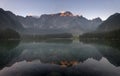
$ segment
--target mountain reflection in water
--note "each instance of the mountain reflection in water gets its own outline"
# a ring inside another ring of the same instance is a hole
[[[18,46],[18,44],[15,44],[14,48],[12,45],[11,47],[13,48],[5,49],[5,48],[9,46],[2,46],[0,43],[0,68],[1,68],[0,72],[0,76],[81,76],[120,76],[120,53],[120,49],[116,47],[110,45],[104,44],[94,43],[88,42],[90,43],[84,42],[86,43],[81,42],[73,43],[71,41],[65,42],[63,41],[62,43],[60,40],[59,44],[57,41],[48,41],[46,42],[20,42]],[[116,44],[119,45],[119,43]]]
[[[103,58],[99,61],[96,60],[92,58],[88,59],[82,63],[80,63],[77,65],[72,66],[68,68],[59,66],[60,65],[54,64],[46,64],[40,63],[42,62],[38,60],[30,62],[23,61],[19,62],[17,62],[10,67],[7,67],[0,71],[0,76],[81,76],[79,75],[84,76],[120,76],[120,67],[115,67],[114,65],[110,64],[108,60],[105,58]]]

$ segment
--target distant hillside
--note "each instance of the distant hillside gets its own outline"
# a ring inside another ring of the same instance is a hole
[[[103,39],[108,40],[119,40],[120,38],[120,14],[119,13],[115,13],[117,14],[112,15],[98,27],[96,31],[88,33],[86,33],[80,36],[81,41],[83,39],[101,39],[105,40]]]
[[[14,18],[16,17],[13,13],[9,11],[5,11],[2,9],[0,9],[0,29],[4,29],[8,28],[18,31],[18,32],[23,29],[23,28],[20,22],[16,20],[18,19]]]
[[[4,11],[3,9],[0,9],[0,40],[3,39],[1,40],[5,39],[3,40],[14,39],[19,39],[20,38],[19,31],[20,33],[23,29],[23,28],[20,22],[16,20],[18,19],[14,18],[16,17],[13,13],[8,11]]]
[[[115,29],[120,29],[120,13],[116,13],[112,15],[105,21],[98,27],[97,31],[103,32],[117,30]]]

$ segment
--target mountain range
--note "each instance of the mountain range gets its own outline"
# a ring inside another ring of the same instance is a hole
[[[74,34],[75,33],[79,34],[91,31],[94,31],[102,22],[103,21],[99,18],[93,19],[94,20],[89,20],[82,16],[74,16],[71,12],[67,11],[62,13],[50,14],[46,14],[39,16],[41,17],[28,16],[24,17],[13,14],[11,11],[5,11],[2,9],[0,9],[0,24],[1,28],[10,28],[22,33],[23,34],[49,34],[66,33],[70,33]]]
[[[42,15],[38,18],[31,16],[21,17],[23,16],[17,16],[18,21],[21,23],[26,30],[27,32],[31,33],[35,32],[33,33],[40,34],[52,34],[56,33],[54,34],[59,33],[71,33],[75,34],[73,33],[77,34],[75,33],[79,34],[91,31],[94,31],[102,22],[103,21],[99,18],[93,19],[94,20],[89,20],[82,16],[74,16],[71,12],[67,11],[63,13],[50,14],[46,14]]]
[[[39,17],[29,16],[24,17],[16,15],[10,11],[6,11],[2,9],[0,9],[0,28],[1,26],[0,30],[6,29],[7,28],[12,29],[20,33],[21,34],[37,35],[46,34],[60,34],[64,33],[79,34],[83,34],[85,33],[94,31],[95,32],[106,32],[115,30],[120,29],[120,14],[118,13],[116,13],[110,16],[107,20],[103,21],[102,21],[99,17],[92,20],[90,20],[86,18],[81,15],[82,16],[72,14],[72,13],[68,11],[59,13],[51,14],[44,14]]]

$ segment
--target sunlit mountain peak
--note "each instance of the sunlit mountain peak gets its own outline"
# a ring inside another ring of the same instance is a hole
[[[60,13],[65,13],[65,11],[61,11]]]
[[[73,14],[71,12],[67,11],[62,11],[60,14],[60,16],[73,16]]]

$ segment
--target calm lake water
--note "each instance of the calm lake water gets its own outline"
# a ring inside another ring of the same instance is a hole
[[[1,41],[0,46],[0,76],[120,76],[120,46],[119,41],[81,41],[63,40],[50,40],[46,41],[43,41],[39,42],[29,41],[23,42],[25,41]]]

